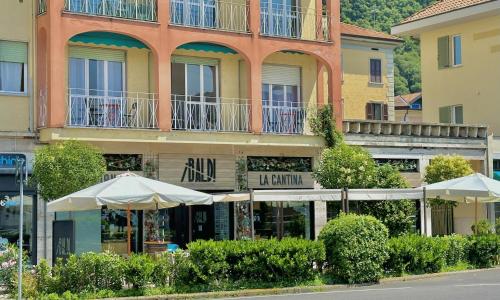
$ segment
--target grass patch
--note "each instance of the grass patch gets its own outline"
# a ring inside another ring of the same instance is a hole
[[[474,266],[466,262],[460,262],[453,266],[446,266],[440,271],[443,272],[453,272],[469,270],[474,269]]]

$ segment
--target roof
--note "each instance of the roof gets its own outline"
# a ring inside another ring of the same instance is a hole
[[[421,92],[418,93],[416,93],[404,95],[400,95],[395,97],[395,106],[398,107],[406,107],[412,104],[423,97]]]
[[[441,0],[421,10],[409,17],[402,21],[401,24],[409,23],[423,19],[447,13],[477,5],[489,2],[498,1],[496,0]]]
[[[377,31],[370,29],[364,28],[351,24],[341,23],[341,36],[348,36],[364,38],[390,41],[397,42],[401,42],[402,40],[395,36],[382,32]]]

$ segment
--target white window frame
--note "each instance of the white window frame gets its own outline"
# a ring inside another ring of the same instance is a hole
[[[24,91],[21,92],[7,91],[0,90],[0,95],[11,96],[27,96],[28,94],[28,69],[28,63],[21,63],[23,64],[24,80],[23,85],[24,83]],[[16,62],[12,62],[6,61],[4,62],[11,63],[18,63]]]
[[[450,35],[451,42],[450,40],[451,50],[451,56],[450,54],[451,59],[450,66],[453,67],[459,67],[463,65],[463,51],[462,53],[463,47],[463,42],[462,35],[460,34]],[[455,37],[459,37],[461,44],[460,42],[461,63],[459,64],[455,64]]]
[[[451,124],[459,124],[456,120],[456,110],[459,106],[460,107],[462,108],[462,120],[464,116],[463,115],[464,109],[463,111],[463,105],[452,105],[450,110],[450,118]],[[461,124],[465,122],[460,123]]]
[[[84,69],[85,75],[85,96],[91,96],[90,94],[89,83],[89,62],[90,60],[94,60],[96,59],[82,58],[73,58],[76,59],[83,59],[85,62],[84,66],[85,70]],[[103,61],[104,63],[104,67],[103,71],[104,77],[104,85],[105,89],[103,91],[106,93],[102,96],[104,97],[108,97],[109,95],[108,80],[108,62],[110,61],[104,60],[95,60],[98,61]],[[127,89],[126,84],[127,83],[126,76],[126,62],[120,62],[122,65],[122,83],[123,89],[122,93],[126,93]],[[71,93],[71,87],[69,87],[70,91]],[[119,62],[117,61],[112,61],[115,62]],[[68,84],[69,86],[69,82],[68,80]],[[72,58],[71,56],[70,59]],[[69,76],[68,79],[69,81]]]
[[[300,85],[293,85],[287,84],[289,85],[277,84],[267,83],[263,82],[262,85],[268,85],[269,100],[268,98],[269,105],[265,105],[272,108],[286,107],[290,107],[286,105],[283,104],[288,103],[292,103],[286,99],[282,105],[274,105],[273,102],[272,87],[275,86],[283,86],[284,90],[284,94],[286,98],[287,92],[287,88],[290,87],[297,87],[297,98],[299,106],[296,108],[302,108],[304,104],[301,97],[301,89]]]

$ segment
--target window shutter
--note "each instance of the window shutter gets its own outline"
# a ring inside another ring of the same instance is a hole
[[[459,105],[461,106],[456,106],[454,107],[455,113],[455,118],[454,123],[457,124],[463,124],[463,106]]]
[[[382,75],[381,64],[381,60],[379,59],[370,59],[370,82],[376,83],[380,83],[382,82],[381,73]]]
[[[173,56],[171,60],[172,63],[190,64],[199,65],[215,66],[219,64],[219,60],[215,59],[198,57],[182,56]]]
[[[301,71],[300,67],[291,66],[275,65],[264,64],[262,70],[262,83],[267,84],[286,85],[301,86]]]
[[[450,67],[450,41],[449,36],[444,36],[446,37],[440,37],[438,40],[438,67],[439,69],[448,68]]]
[[[70,46],[69,51],[69,56],[72,58],[93,59],[94,60],[110,61],[125,62],[125,52],[121,50],[108,49],[100,48],[87,47],[75,46]]]
[[[447,124],[451,123],[451,107],[449,106],[445,106],[447,107],[443,107],[439,108],[439,122],[442,123],[447,123]]]
[[[373,106],[372,103],[367,103],[366,106],[366,119],[369,120],[373,120],[374,118]]]
[[[383,106],[383,120],[386,121],[388,120],[389,114],[388,110],[388,106],[389,105],[385,104]]]
[[[27,63],[28,50],[27,49],[27,43],[22,42],[2,41],[0,39],[0,61],[8,62],[21,63]]]

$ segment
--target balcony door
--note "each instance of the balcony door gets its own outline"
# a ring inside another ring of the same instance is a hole
[[[216,28],[217,12],[217,0],[173,0],[171,3],[171,19],[172,23],[182,25],[209,28]]]
[[[216,60],[198,60],[194,58],[175,57],[172,66],[172,102],[173,116],[172,120],[174,129],[185,130],[207,130],[214,131],[219,129],[220,115],[218,79],[218,66]]]
[[[298,5],[300,5],[300,0],[261,0],[261,32],[266,35],[289,37],[294,37],[296,38],[300,36],[301,18],[300,18]]]
[[[119,51],[115,53],[105,51],[100,54],[100,50],[88,49],[76,49],[77,47],[70,47],[69,72],[69,88],[68,92],[69,104],[69,118],[68,122],[70,126],[113,127],[121,127],[127,122],[124,120],[126,105],[124,96],[125,84],[125,70],[124,55],[122,56]]]
[[[279,133],[292,134],[301,133],[303,129],[303,124],[305,111],[302,103],[300,99],[300,68],[292,66],[264,65],[263,70],[262,95],[263,113],[263,131],[270,133]]]

